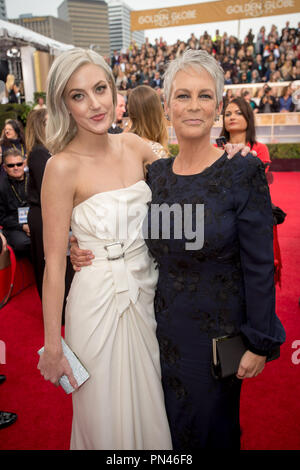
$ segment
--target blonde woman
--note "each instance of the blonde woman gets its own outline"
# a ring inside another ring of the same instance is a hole
[[[6,90],[7,96],[9,103],[18,103],[18,98],[20,94],[20,91],[15,82],[15,78],[14,75],[10,74],[8,74],[6,80]]]
[[[141,224],[151,198],[151,192],[144,180],[144,166],[156,159],[149,146],[133,133],[107,134],[114,119],[117,96],[114,78],[104,59],[93,51],[75,48],[57,57],[49,72],[47,98],[48,118],[46,133],[48,150],[54,155],[48,160],[44,176],[41,195],[45,257],[46,262],[43,287],[43,306],[45,337],[45,350],[40,359],[38,367],[45,379],[57,384],[62,375],[67,375],[75,390],[73,394],[73,420],[71,440],[71,449],[120,449],[130,450],[153,449],[171,449],[171,439],[164,405],[153,303],[157,274],[141,233]],[[95,257],[91,266],[74,276],[67,303],[65,325],[66,341],[90,372],[90,379],[79,388],[61,346],[61,314],[64,294],[66,259],[70,224],[81,248],[93,250]],[[132,214],[137,214],[132,223]]]
[[[46,134],[45,130],[48,114],[46,109],[40,109],[38,110],[33,110],[28,114],[25,132],[26,145],[28,152],[28,166],[29,170],[28,193],[28,202],[29,206],[28,223],[30,229],[31,241],[31,251],[36,283],[39,296],[42,300],[42,287],[45,265],[43,243],[43,232],[40,193],[42,182],[46,164],[51,156],[46,146]],[[73,276],[72,268],[69,258],[67,258],[66,281],[66,286],[64,300],[65,307],[65,301]],[[62,323],[64,323],[64,309],[63,307],[62,318]]]
[[[143,139],[149,144],[153,151],[158,157],[163,158],[168,156],[168,138],[167,123],[161,101],[156,91],[148,85],[141,85],[130,91],[128,101],[128,115],[130,119],[129,130]]]

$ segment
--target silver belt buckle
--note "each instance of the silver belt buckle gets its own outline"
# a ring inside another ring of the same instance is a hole
[[[122,242],[113,242],[113,243],[105,245],[104,247],[108,253],[107,259],[110,260],[116,260],[122,258],[124,258],[124,252],[123,252],[119,255],[111,256],[109,253],[108,247],[114,246],[119,244],[122,249],[124,245]]]

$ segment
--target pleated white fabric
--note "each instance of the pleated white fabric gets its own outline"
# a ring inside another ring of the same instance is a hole
[[[142,223],[147,211],[147,204],[151,199],[151,190],[143,180],[129,187],[96,194],[74,208],[72,216],[72,230],[82,249],[91,249],[95,256],[92,265],[84,268],[74,276],[67,302],[65,331],[66,341],[88,370],[92,377],[73,394],[73,418],[70,449],[89,450],[144,450],[171,449],[171,438],[164,405],[153,302],[157,278],[157,271],[150,257],[142,235]]]

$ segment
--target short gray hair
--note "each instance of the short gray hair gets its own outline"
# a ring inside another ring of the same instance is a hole
[[[87,50],[80,48],[74,48],[59,55],[53,63],[49,72],[47,83],[47,104],[48,118],[46,126],[46,145],[49,151],[54,154],[60,152],[74,137],[77,131],[77,126],[74,120],[70,114],[64,102],[63,95],[67,84],[73,73],[86,64],[95,64],[103,69],[112,92],[114,110],[117,102],[117,94],[114,77],[110,67],[101,55],[92,50]]]
[[[190,67],[198,69],[200,67],[208,72],[214,80],[215,84],[217,101],[217,105],[219,105],[223,99],[224,83],[224,72],[222,68],[215,59],[215,58],[206,51],[200,50],[188,49],[179,57],[169,62],[164,75],[164,93],[167,104],[170,103],[171,94],[173,82],[176,75],[179,71]]]

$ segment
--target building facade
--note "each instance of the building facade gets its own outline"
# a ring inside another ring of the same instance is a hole
[[[58,14],[59,18],[70,23],[72,31],[73,44],[78,47],[94,49],[102,55],[108,56],[110,52],[109,25],[108,24],[108,6],[106,2],[101,0],[64,0],[62,4],[58,8]]]
[[[5,20],[7,20],[7,16],[6,5],[5,0],[0,0],[0,19]]]
[[[110,37],[110,51],[111,55],[116,49],[119,52],[128,49],[131,41],[135,41],[139,47],[144,43],[144,31],[139,31],[131,32],[130,17],[131,8],[127,6],[125,2],[118,0],[109,0],[108,3],[109,27]]]
[[[57,41],[67,44],[73,44],[72,31],[71,25],[67,22],[61,19],[51,16],[36,17],[32,16],[25,16],[15,19],[9,19],[10,22],[17,24],[32,30],[38,33],[51,38]]]

